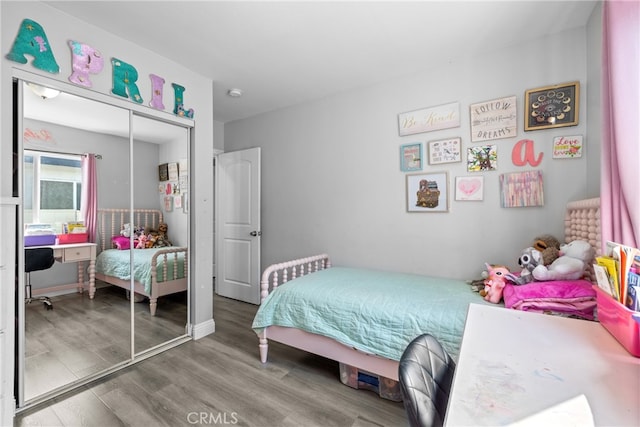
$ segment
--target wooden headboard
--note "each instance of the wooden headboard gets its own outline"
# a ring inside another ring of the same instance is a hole
[[[119,235],[120,231],[124,229],[124,224],[129,223],[137,227],[157,229],[159,224],[164,221],[162,211],[154,209],[133,209],[133,220],[130,219],[130,209],[98,209],[97,233],[99,238],[99,247],[101,251],[112,248],[111,237]]]
[[[568,202],[565,217],[565,244],[574,240],[584,240],[589,242],[595,251],[595,256],[602,256],[602,245],[600,215],[600,199],[597,198]],[[587,269],[587,275],[589,280],[595,283],[595,276],[593,272],[593,266],[590,264]]]

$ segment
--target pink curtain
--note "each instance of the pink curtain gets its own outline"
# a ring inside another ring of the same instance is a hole
[[[603,31],[602,96],[601,213],[602,237],[603,243],[609,240],[633,247],[639,247],[640,241],[640,78],[640,1],[607,0],[603,3],[602,24]]]
[[[89,242],[96,242],[97,207],[97,185],[96,156],[90,153],[82,155],[82,184],[81,207],[81,214],[84,219],[85,225],[89,234]]]

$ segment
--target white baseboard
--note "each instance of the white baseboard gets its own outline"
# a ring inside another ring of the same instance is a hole
[[[192,339],[197,340],[215,332],[215,320],[211,319],[201,323],[192,326]]]

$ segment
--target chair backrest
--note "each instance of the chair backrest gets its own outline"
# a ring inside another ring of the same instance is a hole
[[[399,362],[399,382],[405,408],[409,422],[412,427],[442,426],[443,425],[455,368],[455,363],[434,337],[428,334],[423,334],[414,339],[406,348]]]
[[[30,272],[40,270],[44,270],[52,267],[55,262],[54,253],[53,249],[49,247],[44,247],[42,248],[25,248],[25,272]]]

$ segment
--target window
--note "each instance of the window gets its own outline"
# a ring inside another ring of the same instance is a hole
[[[56,232],[62,232],[62,223],[81,221],[80,214],[82,180],[81,155],[67,155],[25,150],[24,161],[24,187],[23,210],[25,223],[42,223],[51,224]]]

